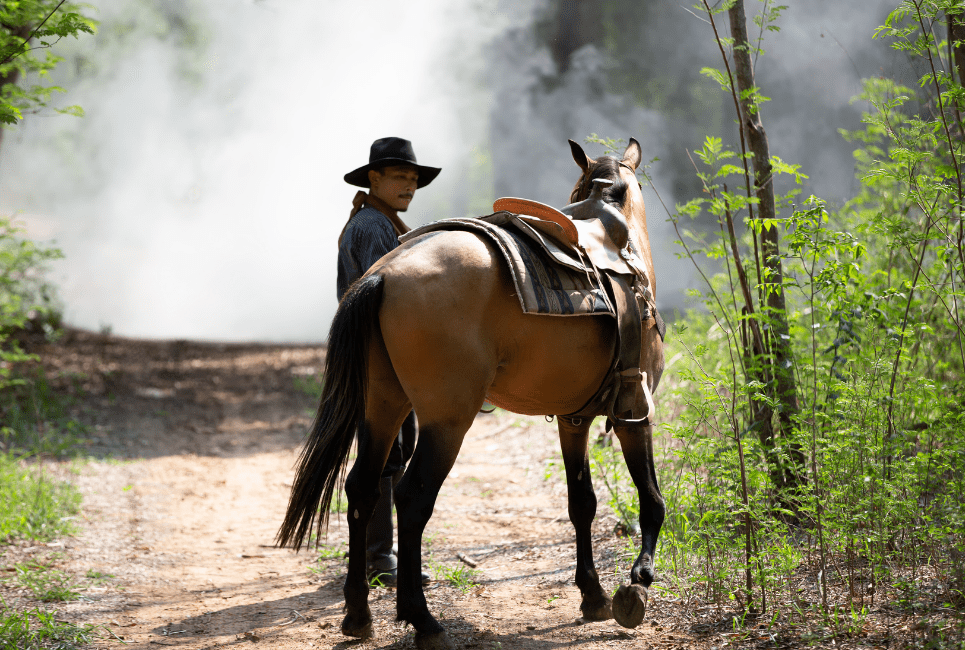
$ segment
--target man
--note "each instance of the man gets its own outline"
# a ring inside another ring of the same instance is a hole
[[[350,216],[339,238],[337,290],[340,300],[350,285],[361,276],[380,258],[399,245],[398,237],[410,229],[397,214],[407,210],[416,190],[430,184],[442,169],[418,165],[411,143],[401,138],[389,137],[377,140],[371,145],[369,163],[345,175],[344,180],[351,185],[369,189],[368,193],[360,191],[355,196]],[[397,560],[393,547],[392,506],[392,490],[414,448],[416,433],[415,414],[410,412],[391,451],[381,478],[381,495],[367,529],[367,574],[370,580],[386,586],[395,586],[397,579]],[[422,573],[423,583],[428,582],[429,575]]]

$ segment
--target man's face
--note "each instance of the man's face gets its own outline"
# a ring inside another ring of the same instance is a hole
[[[417,186],[418,172],[416,168],[411,166],[391,166],[378,170],[369,171],[370,193],[384,202],[393,209],[402,212],[406,211],[413,197]]]

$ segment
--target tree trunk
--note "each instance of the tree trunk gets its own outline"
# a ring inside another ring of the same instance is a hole
[[[954,66],[957,70],[960,83],[965,84],[965,26],[962,15],[947,15],[948,37],[953,60],[948,63]]]
[[[776,396],[780,405],[779,416],[782,434],[786,439],[790,436],[795,418],[799,411],[793,361],[783,288],[783,270],[780,255],[779,235],[776,226],[764,226],[761,230],[761,247],[764,270],[761,312],[765,314],[765,320],[769,325],[770,363]],[[743,125],[748,147],[753,157],[755,191],[759,202],[757,218],[763,222],[776,218],[775,198],[768,143],[759,109],[752,94],[755,84],[743,0],[737,0],[729,11],[737,87],[739,93]],[[801,484],[800,470],[805,460],[800,450],[790,445],[792,465],[782,469],[784,485],[796,486]],[[759,435],[766,450],[773,450],[774,444],[770,408],[759,410]]]

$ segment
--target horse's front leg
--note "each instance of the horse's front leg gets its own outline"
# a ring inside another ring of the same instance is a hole
[[[610,599],[602,589],[594,564],[591,534],[591,525],[596,513],[597,500],[591,481],[587,451],[588,435],[592,418],[578,419],[579,424],[561,416],[558,421],[562,453],[567,479],[569,517],[575,529],[577,565],[575,579],[583,597],[580,608],[584,619],[592,621],[606,620],[613,617]]]
[[[613,598],[613,612],[617,622],[626,627],[636,627],[643,620],[646,610],[648,589],[654,579],[654,559],[657,540],[665,515],[664,500],[659,489],[655,470],[652,438],[653,426],[638,425],[614,427],[630,474],[638,491],[640,507],[641,551],[631,570],[629,586],[621,586]]]

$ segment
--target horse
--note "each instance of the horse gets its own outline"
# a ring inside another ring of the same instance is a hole
[[[421,580],[421,539],[441,487],[455,461],[467,431],[485,402],[524,415],[556,415],[568,489],[568,512],[576,534],[576,583],[582,595],[580,610],[585,621],[614,619],[626,627],[638,626],[645,614],[648,589],[654,578],[654,553],[665,510],[654,467],[652,418],[617,420],[614,429],[631,477],[639,494],[641,550],[630,571],[630,586],[622,585],[612,600],[602,588],[594,565],[590,527],[598,504],[590,478],[588,440],[592,417],[570,417],[590,401],[608,374],[618,337],[615,319],[606,315],[566,317],[522,313],[511,276],[498,250],[481,234],[458,230],[427,233],[405,242],[378,261],[343,297],[331,325],[323,391],[313,425],[299,459],[286,513],[276,542],[299,549],[315,529],[319,539],[326,528],[330,503],[342,480],[348,503],[349,546],[342,634],[366,639],[374,635],[366,570],[366,529],[380,493],[379,478],[404,417],[413,409],[419,421],[419,441],[394,494],[398,518],[397,619],[412,624],[418,649],[433,650],[454,647],[443,627],[429,612]],[[582,172],[570,195],[571,204],[588,197],[594,179],[611,180],[603,199],[622,213],[630,230],[630,242],[649,273],[650,288],[655,296],[656,286],[643,197],[635,173],[641,159],[641,146],[632,137],[622,157],[591,158],[571,139],[571,153]],[[655,392],[664,368],[663,344],[653,313],[642,325],[640,366],[648,389]],[[357,439],[357,457],[346,478],[345,466],[352,444]]]

